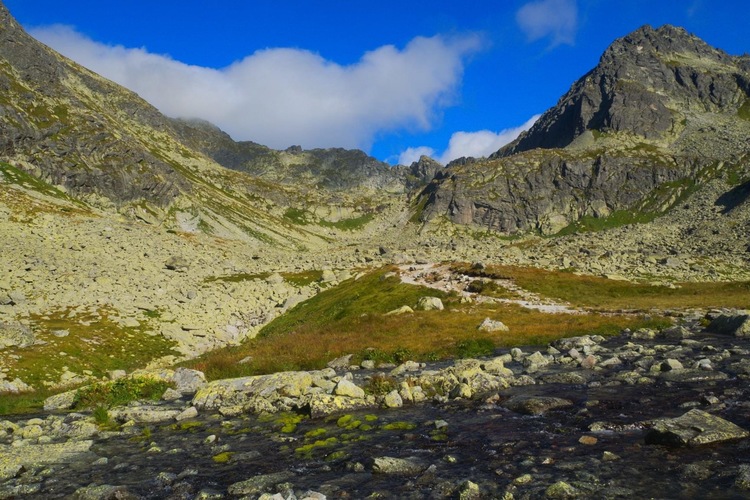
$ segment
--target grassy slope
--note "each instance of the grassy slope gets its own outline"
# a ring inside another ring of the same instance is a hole
[[[492,265],[481,271],[471,270],[469,265],[457,265],[456,269],[468,274],[499,279],[512,279],[523,288],[543,296],[565,301],[578,306],[609,310],[632,309],[643,310],[647,309],[733,307],[743,308],[748,306],[750,299],[750,282],[682,283],[676,288],[611,280],[592,276],[580,276],[570,273],[512,266]]]
[[[372,358],[396,362],[404,359],[431,360],[451,358],[463,355],[491,354],[491,352],[473,352],[472,346],[490,345],[506,347],[529,344],[543,344],[557,338],[588,333],[613,334],[626,327],[638,327],[647,324],[639,318],[621,316],[557,314],[551,315],[510,305],[492,304],[460,304],[457,298],[433,289],[401,283],[399,278],[385,268],[321,293],[268,324],[258,337],[239,346],[212,352],[186,364],[205,372],[209,379],[232,377],[286,370],[323,368],[327,361],[346,354],[356,354],[355,359]],[[423,311],[397,316],[384,314],[404,305],[414,306],[421,296],[439,296],[447,307],[442,311]],[[503,321],[510,328],[510,332],[479,332],[476,327],[487,317]]]

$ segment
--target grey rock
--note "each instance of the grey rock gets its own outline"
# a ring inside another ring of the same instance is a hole
[[[0,349],[4,349],[10,347],[19,347],[23,348],[31,346],[35,343],[35,336],[31,329],[24,325],[18,324],[6,324],[0,323]]]
[[[203,387],[206,383],[205,375],[201,371],[180,367],[175,370],[172,380],[174,382],[176,390],[183,394],[194,394],[199,388]]]
[[[509,328],[501,321],[493,320],[489,318],[485,318],[482,323],[478,327],[478,331],[491,332],[495,332],[499,331],[504,332],[508,332]]]
[[[728,421],[716,416],[698,409],[693,409],[679,417],[654,421],[651,430],[646,434],[646,444],[659,444],[671,446],[692,446],[710,444],[730,440],[746,438],[750,435],[747,431]]]
[[[439,310],[443,310],[444,306],[441,299],[437,297],[421,297],[418,301],[416,309],[424,311]]]
[[[352,382],[343,378],[341,381],[339,381],[334,389],[334,393],[335,395],[361,399],[365,397],[365,391],[359,387]]]
[[[707,329],[712,332],[729,335],[742,338],[750,337],[750,315],[746,314],[738,314],[736,315],[721,315],[713,320],[708,326]]]
[[[294,474],[287,471],[282,472],[259,475],[240,482],[234,483],[228,487],[228,493],[233,496],[243,496],[258,495],[265,492],[278,484],[286,482],[293,478]]]
[[[416,476],[423,472],[427,467],[419,460],[415,458],[399,458],[387,457],[375,457],[372,469],[374,473],[389,475],[410,476]]]
[[[503,403],[503,406],[518,413],[533,415],[541,415],[551,410],[572,407],[573,405],[572,401],[566,399],[554,397],[530,396],[517,395],[512,397]]]

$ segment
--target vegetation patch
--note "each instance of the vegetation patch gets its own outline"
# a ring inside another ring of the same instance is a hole
[[[348,219],[344,219],[334,222],[323,220],[319,221],[320,226],[339,229],[341,230],[350,231],[362,229],[365,226],[375,218],[375,213],[367,213],[357,217]]]
[[[508,299],[517,299],[521,297],[518,294],[500,285],[495,280],[481,279],[473,280],[467,287],[465,291],[495,298]]]
[[[458,297],[429,288],[402,283],[392,268],[387,267],[329,289],[298,305],[266,326],[257,338],[249,340],[239,346],[221,349],[182,364],[203,371],[210,380],[293,370],[311,370],[323,368],[331,359],[348,354],[355,354],[354,362],[369,359],[388,362],[417,361],[433,361],[490,351],[489,342],[494,348],[546,343],[559,338],[584,334],[612,335],[626,328],[653,326],[652,322],[633,316],[589,314],[549,314],[510,304],[460,304]],[[421,296],[440,296],[446,307],[441,311],[418,311],[412,314],[392,315],[384,314],[405,305],[414,306]],[[501,321],[509,327],[510,332],[488,332],[478,338],[476,329],[486,317]],[[238,363],[249,356],[251,362]]]
[[[643,310],[681,308],[746,307],[750,293],[750,282],[727,282],[681,283],[675,288],[645,284],[611,280],[599,277],[573,274],[573,273],[512,266],[491,265],[482,270],[472,269],[470,264],[456,264],[453,269],[468,275],[498,279],[510,279],[522,288],[546,297],[567,302],[577,306],[606,310]]]
[[[81,388],[76,392],[73,409],[94,408],[111,408],[117,406],[124,406],[133,401],[144,400],[157,401],[171,384],[164,381],[146,377],[121,378],[112,382],[101,383]]]
[[[651,212],[621,210],[614,212],[606,217],[602,217],[584,216],[562,229],[552,237],[564,236],[577,233],[601,231],[630,224],[647,223],[652,221],[660,214]]]
[[[747,99],[743,104],[738,110],[737,114],[741,119],[750,121],[750,99]]]
[[[159,335],[150,335],[149,321],[143,321],[139,328],[122,327],[110,317],[111,312],[105,309],[80,311],[74,308],[52,310],[43,315],[30,314],[30,326],[38,340],[44,342],[25,348],[12,347],[2,351],[0,358],[8,370],[7,375],[11,380],[18,377],[34,388],[35,392],[21,395],[3,394],[0,398],[0,414],[33,411],[40,408],[45,398],[66,389],[61,377],[67,371],[82,376],[100,379],[113,370],[129,371],[142,367],[152,360],[163,356],[177,354],[173,349],[175,343]]]

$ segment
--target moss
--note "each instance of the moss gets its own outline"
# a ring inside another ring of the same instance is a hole
[[[329,448],[334,446],[339,443],[339,439],[335,437],[331,437],[324,440],[317,440],[312,443],[306,444],[302,446],[295,449],[295,453],[301,455],[311,455],[315,450],[323,448]]]
[[[204,425],[202,422],[194,421],[181,421],[183,422],[176,423],[169,426],[170,429],[174,431],[190,432],[194,432],[204,427]]]
[[[393,430],[397,430],[408,431],[417,428],[417,426],[415,423],[403,421],[392,422],[381,426],[381,429],[390,431]]]
[[[319,437],[326,434],[327,433],[327,429],[323,428],[319,428],[312,430],[305,433],[305,438],[314,438]]]
[[[348,414],[339,418],[336,423],[338,427],[343,429],[352,430],[358,428],[362,423],[362,421],[355,419],[352,415]]]
[[[283,217],[290,221],[294,224],[301,225],[306,225],[310,224],[310,220],[311,214],[304,210],[291,207],[285,211]]]
[[[349,453],[343,450],[339,450],[329,454],[324,458],[328,462],[338,461],[346,459],[350,457]]]
[[[289,412],[285,412],[277,416],[274,420],[274,423],[281,427],[279,428],[280,432],[288,434],[294,433],[296,431],[298,424],[306,417],[303,415]]]
[[[228,452],[223,452],[213,456],[212,458],[215,463],[222,464],[228,463],[231,459],[234,454],[235,453],[231,452],[226,451]]]
[[[741,119],[750,121],[750,98],[746,100],[738,110],[737,114]]]

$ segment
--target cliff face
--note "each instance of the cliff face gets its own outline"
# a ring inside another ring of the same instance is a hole
[[[735,181],[749,176],[748,157],[750,142],[750,58],[732,57],[678,28],[667,26],[655,30],[647,26],[611,44],[596,67],[577,82],[555,107],[547,111],[531,129],[488,159],[467,165],[452,165],[421,193],[427,200],[422,218],[426,221],[442,215],[456,223],[473,223],[508,234],[533,231],[551,235],[585,217],[635,222],[662,213],[690,195],[697,185],[722,174]]]

